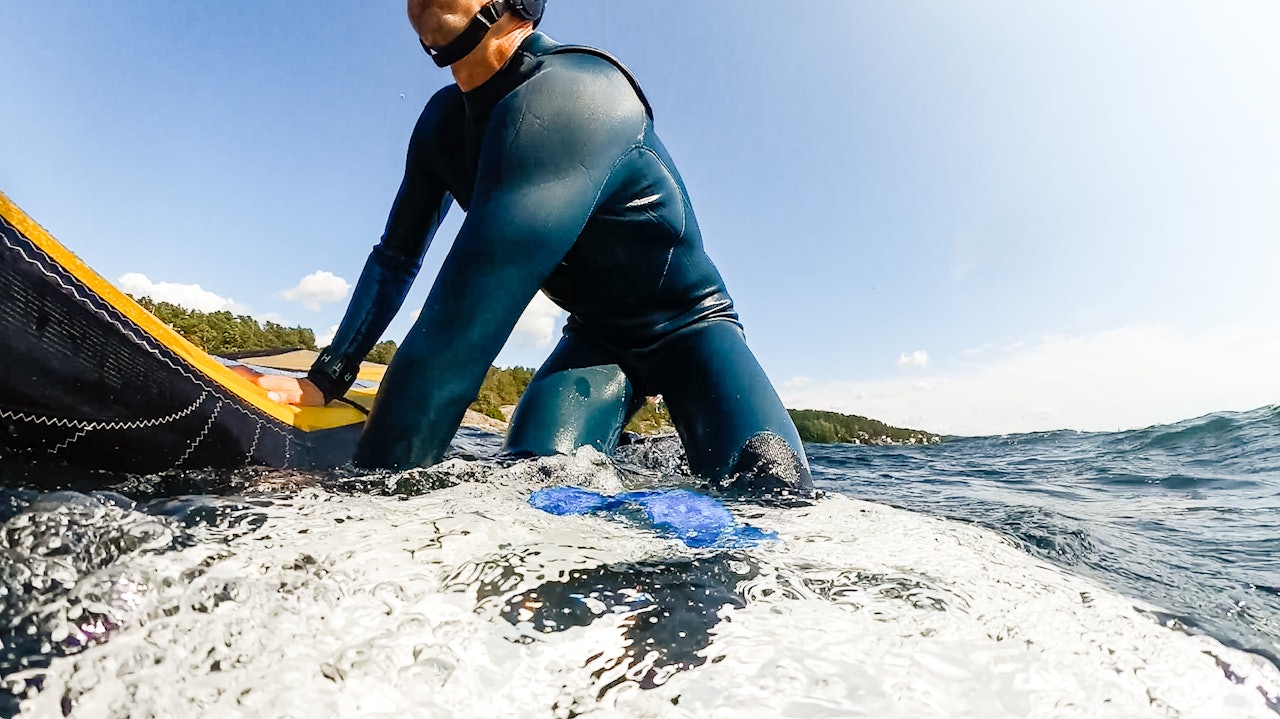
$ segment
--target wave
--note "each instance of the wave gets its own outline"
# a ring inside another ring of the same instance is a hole
[[[443,715],[776,716],[789,714],[890,717],[932,715],[1026,716],[1070,705],[1091,716],[1215,715],[1268,716],[1280,693],[1280,672],[1264,659],[1199,633],[1176,612],[1055,568],[989,530],[836,495],[796,509],[733,503],[737,520],[779,533],[780,539],[751,549],[695,550],[623,520],[592,516],[554,517],[530,508],[526,498],[537,487],[571,484],[606,493],[693,481],[671,473],[677,458],[671,441],[644,443],[616,462],[592,452],[509,463],[493,460],[493,437],[464,432],[451,459],[431,469],[370,475],[253,471],[133,477],[116,487],[124,494],[6,489],[3,514],[6,636],[2,672],[13,702],[0,708],[38,716],[87,710],[103,715]],[[1008,511],[1009,526],[1049,555],[1084,563],[1108,545],[1049,510]],[[890,459],[844,463],[876,475],[933,462],[886,447]],[[936,447],[940,460],[958,468],[963,451]],[[971,494],[974,506],[997,502]]]
[[[1195,458],[1208,453],[1233,452],[1239,448],[1259,456],[1274,456],[1280,447],[1280,405],[1268,405],[1251,410],[1217,412],[1172,423],[1116,432],[1088,432],[1062,430],[972,438],[948,437],[949,442],[975,441],[1014,446],[1040,445],[1049,447],[1080,442],[1099,442],[1106,450],[1118,452],[1163,451]]]
[[[811,452],[817,475],[828,490],[984,526],[1006,535],[1032,554],[1103,582],[1119,591],[1164,605],[1185,625],[1198,627],[1222,640],[1280,661],[1280,595],[1265,588],[1280,586],[1280,539],[1274,530],[1280,514],[1280,408],[1270,406],[1244,412],[1220,412],[1167,425],[1113,433],[1054,432],[979,438],[953,438],[934,448],[896,448],[892,450],[813,447]]]
[[[1268,716],[1280,708],[1280,577],[1274,519],[1280,511],[1280,477],[1259,468],[1276,439],[1277,410],[1264,408],[1123,433],[1059,433],[954,440],[932,447],[811,446],[814,475],[831,496],[803,508],[731,505],[737,520],[780,534],[781,540],[746,550],[695,550],[629,523],[595,516],[552,518],[527,505],[530,491],[568,483],[607,493],[684,483],[677,441],[637,443],[612,461],[586,449],[574,457],[498,462],[496,436],[468,430],[458,434],[451,459],[431,469],[366,475],[255,470],[113,477],[113,492],[0,488],[4,625],[0,713],[57,714],[92,706],[97,714],[324,715],[662,715],[1025,716],[1071,705],[1090,716],[1205,715]],[[69,474],[64,487],[104,479]]]
[[[527,492],[550,481],[612,492],[636,481],[596,454],[510,464],[454,459],[433,472],[450,480],[415,483],[398,474],[381,477],[382,493],[350,492],[328,480],[287,495],[266,492],[242,498],[162,498],[128,508],[107,497],[38,496],[8,520],[34,526],[57,516],[73,535],[109,545],[133,527],[152,524],[166,528],[141,544],[124,546],[103,565],[73,564],[59,596],[25,613],[45,644],[82,635],[85,622],[105,629],[81,651],[69,650],[7,677],[41,689],[23,694],[22,711],[39,716],[85,710],[107,716],[135,714],[402,716],[471,715],[745,716],[1027,716],[1070,706],[1089,716],[1237,715],[1267,717],[1280,689],[1280,672],[1259,658],[1182,630],[1157,606],[1133,600],[1038,561],[987,530],[837,496],[797,509],[734,504],[734,513],[783,537],[753,550],[697,551],[626,524],[599,517],[554,518],[528,506]],[[56,558],[57,551],[32,547],[31,557]]]

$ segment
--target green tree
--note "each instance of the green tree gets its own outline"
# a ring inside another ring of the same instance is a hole
[[[894,444],[934,444],[940,441],[940,436],[926,432],[893,427],[882,422],[854,415],[846,415],[834,412],[813,410],[788,410],[803,441],[815,443]]]
[[[490,367],[474,402],[470,408],[494,419],[505,420],[501,407],[517,404],[532,379],[534,372],[532,368],[520,367],[502,368]]]
[[[365,357],[365,361],[383,364],[389,364],[397,349],[397,345],[394,341],[386,340],[376,344]]]
[[[184,309],[174,304],[135,297],[138,303],[187,339],[211,354],[221,354],[261,350],[317,349],[313,331],[303,327],[287,327],[271,321],[260,324],[253,317],[222,311],[208,313]],[[819,443],[900,444],[934,444],[941,440],[937,435],[921,431],[898,428],[864,417],[817,410],[788,410],[804,442]],[[503,420],[502,406],[516,405],[533,378],[534,370],[526,367],[490,368],[471,408],[495,419]],[[666,404],[647,402],[631,419],[625,429],[642,434],[668,431],[673,427]],[[394,341],[382,341],[365,356],[367,361],[388,364],[398,348]]]
[[[624,429],[638,434],[648,435],[671,431],[674,429],[669,410],[664,402],[659,401],[646,401],[632,417]]]
[[[317,349],[313,330],[301,327],[287,328],[277,323],[268,321],[263,325],[250,316],[221,311],[208,313],[185,309],[171,303],[155,301],[147,297],[135,298],[138,303],[187,339],[206,351],[216,354],[275,349]]]

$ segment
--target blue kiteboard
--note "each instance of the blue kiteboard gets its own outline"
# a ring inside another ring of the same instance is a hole
[[[573,486],[561,486],[534,491],[528,501],[533,507],[558,516],[596,514],[615,517],[639,523],[666,537],[678,539],[691,548],[736,548],[753,546],[762,541],[777,539],[777,534],[737,523],[726,507],[719,501],[706,495],[686,489],[635,491],[610,496]]]

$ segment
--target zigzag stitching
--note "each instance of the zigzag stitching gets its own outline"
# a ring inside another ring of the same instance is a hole
[[[204,391],[192,405],[178,412],[162,417],[143,420],[119,420],[109,421],[83,420],[27,414],[13,410],[0,409],[0,418],[20,421],[48,426],[82,430],[81,436],[86,432],[104,430],[112,431],[142,429],[156,427],[182,418],[190,414],[202,404],[209,393]]]
[[[256,451],[261,434],[263,423],[260,421],[256,424],[254,437],[250,447],[246,455],[246,461],[251,462],[255,451]],[[286,465],[288,460],[287,445],[286,446]]]
[[[220,402],[214,409],[200,434],[196,437],[174,465],[174,467],[181,466],[194,451],[210,430],[216,418],[222,409],[223,403]]]
[[[49,449],[48,452],[51,455],[56,455],[60,450],[64,449],[80,439],[90,431],[89,429],[81,429],[71,437]]]
[[[0,235],[0,241],[15,251],[27,262],[55,281],[89,309],[105,319],[133,342],[208,392],[212,392],[217,398],[217,393],[203,381],[187,372],[185,368],[176,364],[153,347],[141,340],[118,321],[80,295],[76,288],[69,285],[61,277],[50,272],[40,263],[28,256],[22,247],[14,244],[6,237]],[[279,434],[285,439],[285,463],[287,467],[290,458],[292,441],[288,434],[268,423],[267,428]],[[236,410],[260,423],[261,419],[237,404],[231,403]],[[21,234],[19,230],[1,217],[1,221],[12,230]],[[219,397],[219,404],[215,412],[215,417],[224,401]],[[46,259],[56,264],[52,259],[45,255]]]

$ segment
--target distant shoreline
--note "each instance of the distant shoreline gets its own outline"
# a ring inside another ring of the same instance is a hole
[[[247,364],[306,372],[318,353],[313,332],[303,327],[287,328],[272,322],[261,324],[251,317],[222,312],[207,313],[185,309],[170,303],[138,298],[139,303],[196,345],[212,353],[242,360]],[[820,444],[931,445],[941,442],[941,436],[929,432],[895,427],[869,418],[828,411],[788,409],[803,442]],[[506,432],[511,414],[535,374],[533,367],[490,367],[476,397],[465,415],[461,425],[502,433]],[[653,399],[641,408],[625,429],[644,435],[660,434],[674,431],[667,408],[660,400]],[[397,347],[391,340],[378,343],[361,364],[359,379],[375,382],[380,380]]]
[[[803,442],[821,444],[842,444],[886,446],[893,445],[932,445],[942,442],[939,435],[922,431],[893,427],[878,421],[863,417],[819,410],[788,410],[799,431]],[[504,434],[508,427],[508,421],[500,420],[469,408],[462,422],[463,426]],[[671,433],[675,431],[674,425],[664,422],[639,433],[643,435],[651,435]],[[516,405],[505,405],[500,408],[501,414],[509,420]]]

